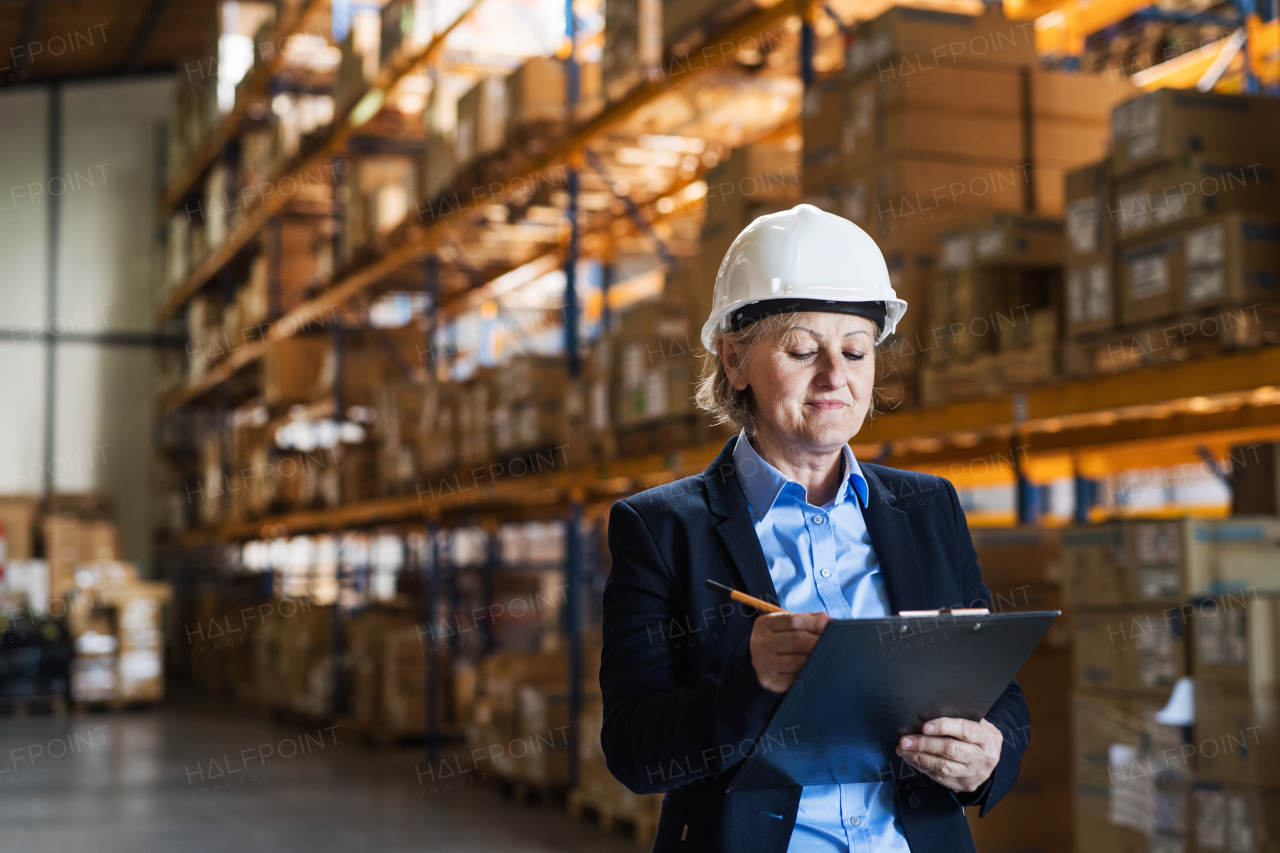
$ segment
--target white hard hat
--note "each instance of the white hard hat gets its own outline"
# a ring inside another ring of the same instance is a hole
[[[898,298],[891,284],[884,256],[873,240],[857,224],[808,204],[800,204],[786,211],[761,216],[745,228],[732,243],[717,273],[711,313],[701,332],[703,347],[713,352],[716,332],[730,328],[735,321],[783,310],[810,311],[827,310],[871,316],[880,324],[879,342],[893,332],[908,304]],[[883,304],[883,322],[869,310],[871,302]],[[744,310],[748,306],[767,302],[779,304]]]

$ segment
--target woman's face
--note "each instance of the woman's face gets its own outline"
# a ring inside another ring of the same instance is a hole
[[[757,432],[771,433],[786,441],[820,448],[846,444],[859,431],[871,405],[874,385],[874,343],[877,326],[869,319],[850,315],[821,312],[795,313],[780,333],[760,341],[741,370],[726,364],[727,374],[736,389],[753,388]]]

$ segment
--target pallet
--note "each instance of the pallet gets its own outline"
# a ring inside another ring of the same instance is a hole
[[[47,695],[45,696],[11,697],[0,697],[0,711],[14,717],[25,717],[40,714],[51,714],[57,716],[64,716],[68,710],[68,704],[66,698],[60,695]]]
[[[1073,336],[1063,346],[1063,365],[1065,374],[1072,379],[1123,373],[1145,368],[1166,366],[1187,361],[1211,357],[1224,353],[1280,344],[1280,309],[1273,305],[1247,305],[1206,309],[1115,329]]]
[[[502,795],[521,804],[562,806],[566,802],[568,795],[567,787],[561,785],[540,783],[524,779],[499,778],[497,781]]]
[[[568,798],[568,809],[570,814],[585,820],[594,820],[604,831],[621,832],[632,835],[638,844],[644,847],[651,846],[656,835],[658,822],[658,814],[629,814],[621,812],[612,804],[602,802],[591,796],[589,792],[579,788],[570,792]]]

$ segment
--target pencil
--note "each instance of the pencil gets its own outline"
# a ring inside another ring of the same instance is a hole
[[[748,605],[767,613],[778,613],[787,612],[784,608],[732,588],[712,580],[706,580],[705,584],[707,588],[727,594],[731,599]]]

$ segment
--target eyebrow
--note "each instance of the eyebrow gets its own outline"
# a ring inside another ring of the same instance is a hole
[[[793,326],[786,329],[787,332],[799,330],[804,331],[809,333],[819,340],[826,340],[823,335],[807,327]],[[871,333],[864,329],[858,329],[845,334],[843,337],[847,337],[860,334],[869,335]]]

